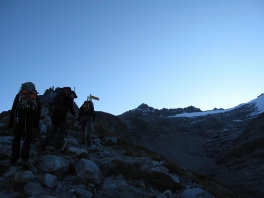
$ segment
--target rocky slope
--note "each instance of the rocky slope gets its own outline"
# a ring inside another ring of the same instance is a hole
[[[211,175],[216,178],[220,180],[225,180],[227,184],[231,185],[238,189],[241,194],[248,194],[252,196],[264,197],[263,189],[264,183],[263,179],[264,175],[264,143],[264,114],[260,114],[259,116],[254,119],[248,124],[240,135],[230,144],[228,149],[220,153],[216,159],[217,164],[221,166],[212,167],[211,171]]]
[[[67,126],[72,129],[70,134],[67,138],[67,145],[64,151],[55,150],[53,141],[47,148],[47,151],[40,153],[35,149],[40,139],[43,138],[50,129],[50,119],[47,108],[43,108],[41,118],[41,131],[34,131],[34,141],[32,145],[30,164],[29,169],[23,169],[19,160],[17,166],[9,166],[9,160],[11,152],[12,131],[6,129],[8,114],[4,113],[1,120],[0,153],[0,197],[6,198],[13,197],[105,197],[155,197],[160,198],[165,197],[178,198],[205,197],[209,198],[216,197],[236,197],[236,194],[220,183],[204,176],[183,169],[176,164],[142,147],[138,147],[128,142],[124,138],[128,132],[123,130],[128,130],[118,117],[102,112],[97,112],[97,122],[95,126],[95,133],[92,147],[88,149],[83,145],[78,142],[80,135],[78,123],[75,123],[73,127]],[[70,124],[72,118],[68,118]]]
[[[263,161],[264,151],[262,147],[264,127],[262,123],[264,116],[257,105],[264,101],[262,94],[256,102],[249,102],[228,110],[217,109],[213,111],[203,112],[199,109],[192,106],[186,108],[170,109],[155,109],[144,104],[119,116],[115,116],[104,112],[97,112],[94,141],[93,147],[88,149],[78,143],[79,129],[77,122],[73,128],[65,152],[56,151],[51,144],[47,152],[39,154],[36,150],[36,144],[50,129],[50,119],[46,108],[43,109],[41,119],[41,132],[32,145],[31,170],[22,170],[20,166],[14,167],[9,167],[8,162],[10,155],[11,135],[7,128],[7,123],[9,111],[0,113],[0,129],[1,133],[0,140],[1,152],[0,156],[1,176],[0,181],[1,197],[21,197],[25,196],[46,197],[186,197],[264,197],[263,183],[262,179],[264,166]],[[74,109],[78,111],[76,104]]]

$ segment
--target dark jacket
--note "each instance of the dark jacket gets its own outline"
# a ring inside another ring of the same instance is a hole
[[[34,123],[34,128],[38,128],[39,127],[39,123],[41,111],[41,105],[40,100],[38,95],[37,94],[36,100],[37,106],[35,111],[25,112],[20,111],[17,109],[19,102],[20,93],[18,93],[15,98],[13,103],[9,118],[9,122],[8,126],[9,128],[13,128],[14,118],[17,116],[24,116],[22,115],[27,114],[34,115],[35,118]]]
[[[73,101],[74,99],[70,96],[68,95],[66,98],[66,100],[64,104],[65,109],[66,107],[66,112],[70,112],[73,116],[75,116],[75,112],[73,106]]]
[[[79,112],[79,117],[78,118],[80,122],[81,117],[84,115],[88,116],[92,116],[93,117],[93,121],[95,121],[96,115],[94,109],[91,110],[93,111],[87,111],[89,112],[85,111],[84,110],[84,104],[80,107]]]
[[[74,100],[70,95],[63,91],[57,93],[54,99],[54,101],[52,105],[51,111],[56,114],[65,114],[66,116],[67,112],[69,112],[74,116],[75,116],[75,112],[73,106],[73,100]]]

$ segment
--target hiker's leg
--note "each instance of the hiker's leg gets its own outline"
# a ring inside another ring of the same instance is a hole
[[[81,121],[80,119],[81,127],[81,136],[80,143],[86,143],[86,133],[85,129],[86,125],[86,117],[88,116],[82,116]]]
[[[24,116],[23,118],[22,116],[18,118],[18,122],[15,124],[14,137],[12,141],[12,151],[10,160],[10,164],[15,165],[17,160],[20,158],[20,144],[24,129]]]
[[[21,152],[21,157],[23,161],[28,161],[30,154],[30,148],[32,140],[33,129],[34,123],[34,117],[31,115],[27,115],[26,118],[25,124],[26,122],[25,131],[24,141]]]
[[[93,124],[93,120],[92,116],[88,116],[86,124],[87,136],[87,145],[90,146],[91,146],[92,142],[92,138],[94,130]]]
[[[61,149],[63,147],[64,143],[64,137],[65,135],[67,122],[65,118],[59,125],[58,137],[56,147],[57,149]]]

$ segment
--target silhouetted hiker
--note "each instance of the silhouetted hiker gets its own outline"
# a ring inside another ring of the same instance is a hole
[[[22,166],[27,169],[28,165],[28,160],[30,156],[30,148],[32,140],[33,128],[39,128],[39,122],[41,110],[41,106],[38,94],[35,88],[35,85],[31,82],[25,82],[21,87],[18,94],[15,97],[12,108],[10,113],[9,122],[9,126],[8,124],[9,129],[13,128],[15,123],[14,138],[12,144],[12,151],[10,161],[10,165],[16,165],[17,160],[21,157],[22,159]],[[22,146],[21,153],[20,150],[20,144],[22,137],[24,141]]]
[[[90,147],[92,142],[92,138],[94,131],[94,125],[93,123],[95,120],[96,115],[95,114],[93,102],[90,100],[86,100],[88,101],[84,101],[83,105],[80,107],[79,112],[79,117],[78,119],[81,125],[81,134],[82,132],[81,140],[81,144],[83,144],[87,143],[87,147]]]
[[[69,110],[73,117],[75,117],[75,112],[73,106],[73,102],[74,98],[77,98],[76,92],[72,91],[70,87],[64,87],[62,88],[56,88],[56,93],[57,93],[54,99],[51,110],[51,115],[52,127],[51,132],[48,133],[44,140],[40,142],[39,147],[39,151],[43,151],[46,150],[46,145],[48,145],[54,138],[57,133],[58,137],[56,141],[56,149],[62,149],[62,148],[64,144],[64,138],[66,130],[67,120],[67,114]]]

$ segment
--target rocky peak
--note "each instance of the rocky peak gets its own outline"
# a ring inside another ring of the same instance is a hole
[[[160,109],[156,109],[152,107],[151,107],[144,103],[143,103],[136,108],[132,110],[130,110],[122,114],[121,116],[124,115],[131,115],[135,113],[139,114],[140,113],[144,114],[145,115],[158,116],[156,117],[165,116],[170,116],[187,112],[187,113],[194,112],[201,112],[201,110],[200,109],[193,106],[190,106],[185,108],[181,108],[171,109],[163,108],[159,110]]]
[[[153,112],[154,110],[154,108],[153,107],[149,107],[147,104],[143,103],[142,104],[138,106],[135,110],[136,111],[140,111],[145,113],[148,112]]]
[[[201,112],[201,110],[200,109],[193,106],[189,106],[185,108],[183,108],[184,112],[190,113],[193,112]]]
[[[43,95],[43,97],[47,96],[48,95],[53,92],[54,92],[54,88],[48,88],[50,89],[46,89]]]

